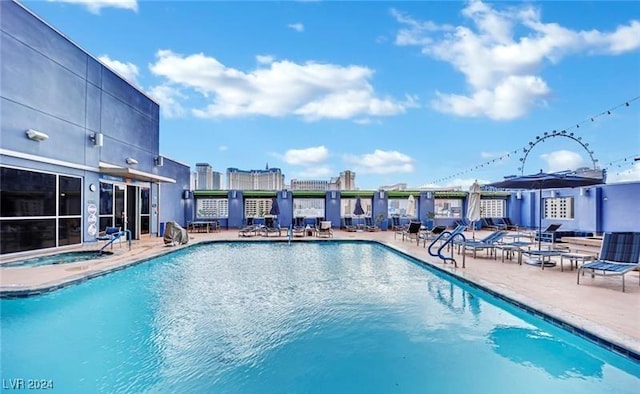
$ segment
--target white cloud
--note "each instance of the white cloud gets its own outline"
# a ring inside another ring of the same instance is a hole
[[[640,162],[638,162],[633,164],[633,165],[630,169],[614,171],[616,169],[609,169],[607,172],[607,183],[611,183],[640,181]]]
[[[545,161],[547,165],[546,172],[555,172],[569,170],[574,170],[583,166],[584,160],[578,153],[566,150],[560,150],[549,153],[540,155],[541,159]]]
[[[218,148],[219,151],[226,151],[228,150],[228,146],[226,145],[220,145]]]
[[[303,32],[304,30],[304,25],[301,23],[295,23],[287,25],[287,27],[292,29],[298,32]]]
[[[112,70],[125,79],[131,83],[137,86],[138,85],[137,78],[139,74],[138,68],[135,64],[128,62],[123,62],[116,60],[112,59],[107,55],[99,56],[99,60]]]
[[[159,103],[162,114],[167,118],[178,118],[184,116],[186,112],[178,100],[185,98],[185,95],[175,88],[167,85],[159,85],[154,87],[149,90],[148,94],[152,97]]]
[[[406,14],[393,10],[392,14],[402,27],[396,34],[395,44],[401,46],[420,46],[423,54],[448,63],[465,76],[470,93],[460,94],[438,92],[432,106],[439,111],[467,117],[485,116],[496,120],[507,120],[522,116],[552,91],[539,73],[543,66],[560,62],[562,58],[573,53],[600,54],[613,55],[640,49],[640,22],[634,20],[609,32],[601,32],[597,30],[575,31],[553,23],[542,23],[539,10],[528,4],[508,7],[503,11],[499,11],[480,1],[473,0],[462,11],[462,15],[470,21],[470,26],[461,26],[440,25],[431,21],[419,21]]]
[[[352,165],[356,173],[367,174],[409,173],[414,171],[414,160],[409,156],[397,151],[385,151],[376,149],[373,153],[366,154],[358,156],[356,155],[345,155],[344,161]]]
[[[370,82],[374,72],[366,67],[352,65],[346,66],[308,62],[300,64],[289,61],[274,61],[249,72],[245,72],[225,66],[216,59],[200,53],[186,56],[174,53],[168,50],[159,50],[155,64],[150,65],[151,71],[155,74],[166,78],[168,84],[189,88],[199,93],[211,103],[206,108],[192,110],[195,116],[207,118],[255,116],[283,117],[290,115],[298,115],[310,121],[326,118],[341,119],[354,119],[397,115],[416,105],[416,97],[409,96],[402,102],[389,97],[383,98],[377,97]]]
[[[318,146],[302,149],[291,149],[287,150],[283,156],[283,160],[287,163],[293,165],[315,165],[323,162],[327,160],[328,156],[328,149],[324,146]]]
[[[258,55],[257,54],[256,59],[259,64],[270,64],[274,62],[275,58],[273,55]]]
[[[107,8],[111,7],[131,10],[137,12],[138,8],[138,4],[137,0],[47,0],[53,2],[57,2],[77,4],[83,5],[85,7],[92,13],[99,14],[102,8]]]

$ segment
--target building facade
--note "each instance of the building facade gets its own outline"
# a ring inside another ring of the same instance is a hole
[[[211,166],[207,163],[197,163],[196,166],[197,179],[196,186],[196,190],[213,190],[213,171]]]
[[[321,180],[303,180],[291,179],[290,190],[296,190],[319,191],[324,191],[329,190],[329,181]]]
[[[96,235],[107,226],[116,226],[129,230],[135,239],[157,233],[161,222],[174,220],[184,224],[185,202],[182,191],[189,188],[190,167],[164,157],[159,154],[159,106],[142,92],[124,80],[23,6],[13,1],[1,1],[0,6],[0,133],[0,197],[2,202],[0,216],[0,253],[4,254],[49,248],[56,248],[96,241]]]
[[[280,190],[284,189],[284,176],[279,168],[268,168],[264,170],[241,170],[237,168],[228,168],[226,173],[227,181],[227,189],[232,190]]]
[[[212,175],[212,189],[215,190],[221,190],[222,188],[222,173],[213,170]]]

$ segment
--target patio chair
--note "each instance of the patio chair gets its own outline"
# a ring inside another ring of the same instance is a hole
[[[484,222],[483,223],[483,227],[484,227],[496,230],[502,230],[506,229],[506,225],[503,223],[501,218],[496,218],[486,217],[488,218],[483,218]]]
[[[120,240],[123,235],[125,235],[125,232],[121,230],[121,227],[117,227],[107,226],[104,231],[99,233],[96,237],[96,240],[101,241],[106,241],[106,243],[100,248],[101,253],[106,247],[110,245],[112,250],[113,246],[113,243]]]
[[[466,250],[472,250],[474,260],[477,256],[477,250],[487,250],[490,254],[495,256],[495,249],[496,243],[500,241],[508,232],[502,230],[498,230],[490,234],[484,238],[480,240],[466,240],[460,243],[460,251],[463,255],[463,267],[465,264]]]
[[[392,218],[392,226],[391,230],[395,232],[401,232],[407,227],[400,224],[400,216],[396,215],[392,215],[391,220]]]
[[[410,221],[408,228],[403,231],[402,234],[402,241],[406,240],[405,239],[405,238],[411,240],[415,239],[417,244],[418,245],[419,245],[420,235],[420,231],[422,224],[421,222],[417,221],[412,221],[411,223]]]
[[[584,264],[578,268],[577,284],[579,284],[580,276],[586,271],[590,271],[591,276],[614,276],[618,275],[622,277],[622,290],[624,293],[625,287],[625,282],[624,278],[626,274],[635,269],[640,269],[640,232],[620,232],[616,233],[605,233],[601,249],[598,259]]]
[[[316,236],[319,237],[325,237],[323,236],[329,237],[333,237],[333,234],[331,225],[331,221],[321,221],[318,227],[317,226]]]
[[[277,234],[277,236],[281,236],[281,228],[276,222],[275,218],[271,217],[265,217],[265,223],[264,227],[261,228],[263,235],[268,237],[271,234]]]
[[[343,220],[343,227],[346,231],[353,232],[357,231],[357,226],[353,224],[353,220],[352,217],[345,217],[341,220]]]

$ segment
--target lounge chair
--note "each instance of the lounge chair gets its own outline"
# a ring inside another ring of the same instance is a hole
[[[373,220],[371,217],[365,217],[365,221],[364,230],[373,232],[374,231],[378,231],[382,230],[378,226],[374,225]]]
[[[471,224],[465,219],[458,219],[454,221],[454,223],[457,227],[462,226],[466,229],[467,228],[471,226]]]
[[[618,275],[622,277],[622,290],[624,293],[625,287],[624,275],[635,269],[640,269],[640,233],[636,232],[619,232],[617,233],[605,233],[601,249],[598,259],[584,264],[578,268],[577,283],[579,284],[580,276],[586,271],[590,271],[591,276],[614,276]]]
[[[395,232],[399,232],[400,233],[405,230],[407,226],[401,225],[400,222],[400,218],[398,215],[394,215],[390,218],[392,218],[392,226],[391,230]]]
[[[442,225],[438,225],[433,228],[433,229],[425,231],[420,233],[420,239],[422,239],[424,244],[423,246],[426,247],[426,242],[434,240],[437,236],[446,230],[446,226]]]
[[[346,231],[353,232],[357,231],[357,226],[353,224],[353,220],[352,217],[345,217],[341,220],[343,220],[343,227]]]
[[[245,226],[244,226],[239,230],[238,235],[243,237],[256,236],[258,231],[259,226],[255,225],[253,221],[253,217],[248,217],[246,220]]]
[[[316,236],[319,237],[325,237],[323,236],[329,237],[333,237],[333,234],[331,225],[331,221],[320,221],[320,223],[318,227],[317,226]]]
[[[472,250],[474,260],[477,256],[477,250],[487,250],[490,254],[495,256],[495,251],[496,243],[500,241],[508,232],[501,230],[493,232],[484,238],[480,240],[467,240],[460,243],[460,251],[463,255],[463,267],[465,264],[466,250]]]
[[[418,221],[412,221],[411,223],[410,221],[408,228],[404,231],[402,233],[402,240],[408,239],[411,240],[415,239],[417,244],[418,245],[419,245],[420,237],[420,230],[422,226],[422,223]]]
[[[550,224],[546,229],[542,231],[540,235],[536,232],[535,239],[537,242],[538,240],[539,235],[541,239],[541,240],[545,242],[548,242],[555,243],[556,238],[555,233],[561,226],[561,224]]]
[[[276,236],[281,236],[281,229],[279,225],[278,225],[273,217],[265,217],[265,225],[260,230],[262,231],[263,235],[268,237],[271,234],[278,235]]]
[[[504,223],[501,218],[496,218],[486,217],[488,218],[483,218],[483,223],[482,227],[489,228],[495,230],[502,230],[506,229],[506,225]]]
[[[502,218],[501,218],[506,227],[507,230],[513,230],[518,231],[519,227],[519,225],[512,222],[510,218],[508,217],[504,217]]]
[[[296,217],[293,224],[292,229],[292,235],[294,236],[303,237],[305,234],[305,232],[304,217]]]

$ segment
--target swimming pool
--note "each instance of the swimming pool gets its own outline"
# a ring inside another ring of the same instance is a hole
[[[79,251],[75,252],[66,252],[50,255],[37,257],[16,261],[9,262],[0,264],[0,267],[35,267],[44,265],[63,264],[73,263],[83,261],[97,259],[114,253],[106,251],[99,253],[96,251]]]
[[[31,298],[0,300],[3,378],[48,379],[59,392],[229,392],[252,393],[277,392],[413,392],[514,393],[570,393],[635,392],[640,380],[640,365],[472,287],[452,281],[381,245],[361,242],[256,243],[235,242],[197,245],[81,284]]]

